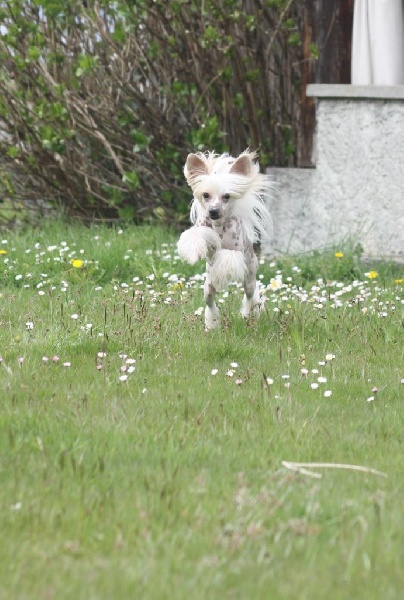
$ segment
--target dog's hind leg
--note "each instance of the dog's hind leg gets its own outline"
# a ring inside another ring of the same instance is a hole
[[[209,272],[209,266],[208,268],[208,273],[205,281],[204,288],[204,297],[206,302],[205,315],[205,326],[207,330],[215,329],[219,326],[220,320],[219,314],[219,310],[215,302],[216,291],[214,287],[211,282]]]

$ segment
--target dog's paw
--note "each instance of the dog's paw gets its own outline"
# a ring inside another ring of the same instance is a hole
[[[265,305],[265,298],[259,295],[258,289],[256,290],[252,298],[248,298],[244,295],[240,312],[243,318],[247,318],[253,316],[258,317],[264,309]]]
[[[178,254],[181,259],[190,264],[194,264],[199,260],[205,260],[211,257],[221,246],[221,241],[218,235],[211,228],[203,226],[195,226],[182,233],[178,242],[177,247]]]
[[[215,305],[212,307],[206,306],[205,311],[205,329],[208,330],[212,330],[218,327],[220,323],[219,308]]]

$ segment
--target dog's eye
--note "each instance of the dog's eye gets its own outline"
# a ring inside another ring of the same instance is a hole
[[[227,193],[223,195],[223,199],[226,200],[226,201],[230,199],[230,195],[231,194]]]
[[[206,192],[202,194],[202,197],[205,199],[209,199],[210,195],[209,197],[209,193]]]

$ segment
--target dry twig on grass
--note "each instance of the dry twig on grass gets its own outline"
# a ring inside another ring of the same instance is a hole
[[[321,474],[313,472],[309,469],[339,469],[363,472],[384,477],[388,475],[373,468],[358,465],[334,463],[302,463],[298,462],[282,461],[282,465],[286,468],[297,472],[306,475],[317,478],[322,478]]]

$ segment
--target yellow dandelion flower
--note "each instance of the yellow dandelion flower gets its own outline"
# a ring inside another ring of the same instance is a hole
[[[394,283],[398,285],[403,285],[404,283],[404,279],[396,279],[395,278]]]
[[[73,259],[72,258],[71,263],[74,268],[80,268],[84,265],[84,261],[80,259]]]
[[[364,274],[370,279],[376,279],[378,277],[378,273],[375,271],[369,271],[371,272]]]
[[[0,255],[4,255],[7,254],[7,250],[3,249],[0,249]]]
[[[335,255],[336,258],[342,258],[344,255],[344,253],[342,252],[336,252]]]

